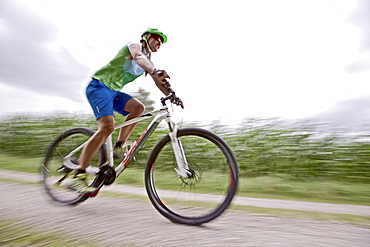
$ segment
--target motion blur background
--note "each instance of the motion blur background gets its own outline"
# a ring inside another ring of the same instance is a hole
[[[167,70],[171,77],[171,83],[185,104],[185,110],[175,109],[174,118],[183,126],[201,126],[212,130],[223,136],[237,154],[242,177],[268,179],[273,184],[289,181],[323,181],[368,184],[370,179],[370,138],[369,133],[370,111],[370,2],[365,0],[315,0],[297,1],[291,0],[235,1],[148,1],[88,0],[32,0],[0,0],[0,120],[0,152],[2,169],[25,169],[9,166],[10,160],[28,158],[40,160],[46,147],[61,131],[76,126],[97,128],[83,90],[94,72],[104,65],[129,41],[139,41],[141,33],[148,27],[157,27],[167,34],[168,40],[153,57],[156,68]],[[123,88],[145,102],[148,110],[159,107],[160,94],[151,79],[143,77]],[[160,131],[149,142],[141,153],[143,159],[164,132]],[[255,192],[269,196],[276,194],[278,190],[273,185],[270,191],[261,191],[267,188],[256,188]],[[343,192],[347,185],[335,192],[344,201],[351,192]],[[370,193],[356,190],[360,194],[356,200],[366,202]],[[317,191],[311,195],[301,190],[298,197],[317,197]],[[297,189],[291,185],[286,188],[291,197]],[[145,126],[141,125],[133,135],[133,140]],[[27,165],[40,164],[35,161]],[[117,115],[117,121],[124,120]],[[29,171],[36,172],[33,166]]]
[[[85,88],[93,73],[112,59],[121,47],[130,41],[138,42],[143,31],[150,27],[158,28],[168,35],[168,41],[152,58],[157,68],[169,71],[172,86],[185,103],[185,110],[174,107],[174,119],[182,127],[197,126],[209,129],[222,136],[235,152],[240,168],[240,182],[238,196],[298,200],[345,204],[370,205],[370,1],[366,0],[189,0],[185,1],[157,0],[124,1],[118,0],[0,0],[0,174],[4,170],[27,172],[26,177],[37,177],[45,150],[49,144],[64,130],[78,126],[96,129],[94,117],[84,94]],[[247,225],[240,217],[230,224],[239,227],[236,231],[226,223],[221,226],[185,229],[187,239],[200,236],[228,236],[232,241],[235,233],[252,244],[270,243],[287,245],[287,239],[296,239],[293,246],[304,245],[303,238],[310,245],[331,239],[329,245],[338,246],[338,239],[347,242],[342,246],[368,243],[368,237],[360,227],[369,227],[369,217],[358,215],[321,213],[267,209],[262,207],[243,208],[256,219]],[[79,244],[87,238],[85,234],[73,242],[67,229],[77,232],[72,224],[87,225],[83,206],[76,211],[64,208],[53,208],[40,202],[40,185],[16,184],[3,175],[0,180],[3,185],[1,192],[18,190],[6,200],[0,199],[4,206],[13,201],[16,205],[0,212],[0,242],[38,246],[53,243],[65,246]],[[122,212],[132,201],[125,196],[121,204],[110,205],[105,201],[113,198],[102,197],[104,210],[98,205],[90,220],[100,234],[94,237],[107,237],[105,230],[116,228],[122,238],[110,237],[121,245],[132,244],[125,238],[133,232],[132,224],[137,222],[138,226],[133,242],[140,245],[150,232],[161,241],[171,234],[175,239],[170,245],[184,244],[184,240],[178,239],[179,226],[169,225],[164,229],[147,214],[133,206],[131,218]],[[116,183],[143,187],[143,169],[149,153],[157,141],[167,132],[161,125]],[[123,88],[144,102],[148,110],[161,107],[158,99],[162,96],[150,78],[142,77]],[[330,219],[323,228],[310,228],[306,218]],[[41,216],[49,216],[58,236],[53,235]],[[140,123],[130,139],[137,139],[148,123]],[[29,224],[36,227],[39,234],[29,233],[20,227]],[[285,214],[299,218],[294,224],[279,219]],[[29,192],[33,190],[38,203],[28,203]],[[277,215],[279,220],[272,220],[264,215]],[[58,223],[66,221],[67,231]],[[111,224],[102,232],[103,222]],[[349,228],[349,224],[359,225],[356,229]],[[124,117],[116,116],[116,121],[123,121]],[[105,208],[117,208],[115,213]],[[73,221],[65,220],[66,214]],[[175,234],[168,233],[169,227]]]
[[[336,123],[354,124],[370,119],[370,86],[369,82],[370,68],[370,3],[365,0],[317,0],[295,1],[291,0],[275,1],[271,0],[257,1],[189,1],[183,2],[142,0],[140,5],[134,2],[113,0],[103,1],[94,0],[62,1],[32,0],[0,0],[0,35],[1,49],[0,68],[0,98],[2,115],[35,112],[48,112],[54,115],[56,111],[92,113],[83,92],[91,75],[106,63],[129,41],[139,42],[141,33],[149,27],[157,27],[167,34],[168,42],[152,57],[157,68],[166,69],[172,78],[171,83],[187,105],[185,110],[176,112],[180,119],[187,120],[212,121],[216,119],[235,124],[249,117],[296,119],[311,117]],[[142,77],[124,88],[125,92],[136,92],[140,86],[150,93],[156,107],[161,94],[150,79]]]

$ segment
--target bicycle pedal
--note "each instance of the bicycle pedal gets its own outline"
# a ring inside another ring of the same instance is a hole
[[[104,164],[106,165],[101,166],[99,172],[96,173],[97,176],[95,178],[91,185],[99,189],[104,185],[108,185],[112,184],[115,180],[116,179],[116,175],[115,171],[113,167],[109,166],[109,163]]]

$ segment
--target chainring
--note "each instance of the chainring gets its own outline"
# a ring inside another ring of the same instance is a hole
[[[115,181],[116,177],[116,173],[113,167],[112,167],[108,165],[105,165],[100,168],[100,169],[92,184],[92,186],[98,188],[104,185],[109,185],[113,183]]]

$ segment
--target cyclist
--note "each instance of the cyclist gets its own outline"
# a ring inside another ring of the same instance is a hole
[[[144,114],[144,105],[138,100],[127,94],[120,91],[126,84],[133,81],[144,73],[150,75],[159,89],[166,95],[170,93],[161,85],[166,82],[165,78],[170,78],[164,70],[158,71],[151,61],[151,54],[158,51],[162,44],[167,42],[167,36],[162,32],[155,28],[150,28],[142,33],[140,43],[136,43],[130,42],[120,50],[116,56],[105,66],[99,70],[93,75],[92,80],[87,87],[86,92],[87,97],[97,119],[98,129],[96,133],[90,138],[82,151],[79,161],[79,168],[68,188],[82,192],[94,191],[94,188],[89,188],[86,179],[86,169],[92,159],[106,139],[114,129],[114,119],[113,110],[127,117],[126,121]],[[125,143],[137,124],[136,122],[121,129],[114,149],[114,154],[118,153],[124,143]]]

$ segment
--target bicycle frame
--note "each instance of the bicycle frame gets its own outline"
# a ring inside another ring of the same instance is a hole
[[[150,123],[135,143],[126,142],[126,147],[131,146],[129,150],[125,149],[122,160],[118,160],[113,153],[113,134],[108,135],[106,140],[98,143],[99,149],[85,171],[89,174],[88,181],[84,180],[85,174],[77,177],[74,173],[79,167],[78,159],[84,148],[87,148],[94,134],[93,130],[81,127],[71,128],[61,133],[47,148],[44,161],[41,166],[42,178],[42,184],[47,194],[54,202],[64,205],[76,205],[88,199],[97,195],[102,187],[114,183],[117,177],[121,175],[163,120],[167,123],[169,130],[165,136],[159,140],[152,150],[146,162],[144,181],[147,194],[154,207],[165,217],[175,223],[180,223],[190,225],[199,225],[209,222],[223,213],[230,204],[237,190],[238,178],[238,167],[236,159],[232,151],[225,141],[214,133],[205,129],[193,127],[181,129],[171,120],[171,116],[166,103],[168,101],[183,108],[182,100],[176,96],[168,82],[163,85],[170,94],[160,99],[163,106],[160,110],[153,111],[114,126],[113,130],[121,129],[127,126],[133,127],[137,123],[150,118]],[[221,187],[225,187],[220,194]],[[216,183],[217,188],[213,188]]]
[[[169,127],[169,134],[178,167],[174,169],[177,171],[179,177],[185,178],[191,175],[188,171],[188,166],[184,152],[180,141],[177,137],[178,126],[172,121],[167,105],[162,108],[148,113],[143,115],[119,124],[114,126],[114,130],[119,129],[134,123],[140,122],[147,119],[153,118],[153,119],[146,129],[141,135],[137,141],[133,144],[123,160],[119,164],[115,169],[116,177],[120,175],[139,151],[155,130],[163,119],[166,121]],[[111,133],[105,141],[108,160],[108,165],[112,167],[114,166],[113,150],[112,139],[112,135]],[[70,153],[64,159],[64,166],[70,169],[77,169],[79,166],[73,163],[70,158],[85,146],[87,142],[85,142]],[[95,175],[99,170],[99,168],[94,168],[90,166],[85,170],[89,173]]]

